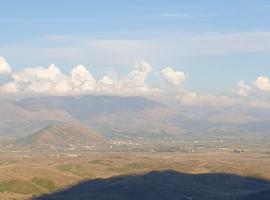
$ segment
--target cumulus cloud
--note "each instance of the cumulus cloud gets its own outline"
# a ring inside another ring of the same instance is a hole
[[[237,85],[238,88],[237,93],[238,94],[242,96],[248,96],[251,90],[251,87],[250,86],[246,84],[244,80],[242,80],[238,82]]]
[[[20,92],[18,87],[16,83],[14,82],[9,82],[1,86],[0,87],[0,94],[19,94]]]
[[[151,73],[152,69],[151,65],[145,62],[139,61],[136,62],[133,70],[132,70],[125,76],[120,79],[113,78],[108,75],[104,75],[100,80],[96,80],[89,70],[84,65],[78,65],[71,70],[69,75],[63,74],[57,66],[53,64],[46,68],[43,67],[27,68],[20,72],[11,74],[12,81],[0,86],[0,92],[7,94],[42,95],[71,95],[94,94],[104,94],[128,96],[133,95],[144,95],[146,96],[160,91],[159,89],[151,86],[146,82]]]
[[[115,79],[107,75],[103,76],[99,81],[98,88],[99,86],[99,91],[103,91],[110,94],[113,92],[115,94],[119,94],[123,93],[126,95],[142,95],[146,96],[150,94],[156,94],[161,92],[161,90],[152,86],[147,83],[147,80],[150,75],[152,71],[152,68],[150,64],[142,61],[137,61],[135,64],[134,69],[129,72],[127,76],[123,77],[120,79]]]
[[[12,84],[14,89],[14,90],[11,91],[16,91],[20,93],[33,94],[53,94],[51,93],[63,94],[69,91],[71,88],[68,82],[69,82],[67,77],[61,73],[60,69],[55,65],[51,65],[47,68],[40,67],[32,68],[28,68],[21,72],[12,74],[11,76],[13,80],[3,86],[4,90],[4,91],[8,92],[8,87],[9,89]]]
[[[199,94],[195,92],[191,91],[182,91],[180,94],[176,95],[176,99],[183,105],[190,106],[205,106],[224,107],[233,106],[237,104],[237,100],[227,96],[217,96],[205,94]]]
[[[93,90],[95,85],[96,85],[96,81],[93,75],[87,70],[85,66],[81,65],[79,65],[77,66],[71,70],[70,77],[70,83],[73,91],[79,92],[82,91],[89,91]]]
[[[270,91],[270,82],[268,77],[261,76],[257,78],[254,83],[257,88],[263,91]]]
[[[9,73],[10,79],[6,82],[0,83],[0,95],[17,95],[28,96],[51,95],[56,96],[79,95],[93,94],[98,95],[136,96],[145,96],[155,98],[157,97],[167,102],[175,101],[181,105],[196,106],[206,106],[225,107],[239,105],[246,105],[260,107],[270,107],[270,82],[269,78],[265,76],[261,76],[251,83],[246,83],[243,79],[237,83],[235,93],[227,95],[219,96],[208,94],[201,94],[197,92],[187,90],[181,86],[186,79],[186,73],[168,67],[161,69],[160,72],[164,79],[170,84],[177,87],[172,87],[168,85],[163,88],[156,87],[148,82],[149,77],[152,76],[153,68],[149,63],[141,61],[137,61],[132,69],[126,75],[119,77],[115,74],[104,74],[101,78],[97,79],[85,66],[81,65],[76,66],[67,74],[62,73],[59,67],[53,64],[47,67],[40,67],[26,68],[20,72],[12,72],[6,61],[2,57],[0,65],[3,73]]]
[[[4,58],[5,57],[0,57],[0,75],[3,74],[7,74],[11,73],[11,68]]]
[[[102,80],[101,78],[99,82],[105,85],[115,85],[115,81],[110,77],[107,75],[106,75],[102,77]]]
[[[236,89],[234,94],[223,95],[219,96],[208,94],[200,94],[196,92],[192,91],[184,90],[184,89],[176,95],[176,100],[183,105],[194,106],[206,106],[223,107],[238,106],[261,107],[265,107],[269,108],[270,106],[269,101],[270,103],[270,82],[269,78],[264,76],[259,76],[256,80],[249,84],[242,80],[237,82]]]
[[[135,69],[130,72],[127,78],[128,79],[132,81],[138,82],[139,83],[143,83],[148,77],[152,70],[152,69],[151,65],[145,62],[141,61],[137,61],[135,64]]]
[[[169,82],[171,84],[177,86],[181,85],[186,79],[186,74],[185,76],[184,72],[178,71],[173,69],[169,67],[162,69],[162,71],[161,71],[163,76],[165,80]]]
[[[249,84],[242,80],[237,83],[237,88],[236,92],[238,95],[253,98],[264,98],[270,95],[270,81],[268,77],[264,76],[259,76],[253,81]]]

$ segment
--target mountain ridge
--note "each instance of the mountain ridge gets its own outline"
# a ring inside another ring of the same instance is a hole
[[[128,200],[147,200],[151,199],[160,200],[215,200],[233,200],[231,199],[239,200],[246,199],[246,195],[256,194],[260,194],[262,191],[269,190],[270,186],[269,181],[248,177],[243,177],[231,174],[221,173],[195,174],[190,174],[182,173],[170,170],[165,171],[154,171],[144,174],[138,174],[122,176],[118,176],[104,179],[96,179],[82,182],[61,191],[41,196],[33,199],[34,200],[68,200],[75,199],[86,200],[90,199],[101,200],[107,199]]]
[[[14,144],[17,147],[25,148],[29,149],[61,149],[73,147],[74,148],[80,148],[104,143],[104,138],[99,134],[93,130],[87,127],[77,124],[69,124],[54,124],[48,125],[42,129],[37,132],[23,138],[16,140]]]

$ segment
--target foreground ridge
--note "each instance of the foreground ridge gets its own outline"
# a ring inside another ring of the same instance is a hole
[[[192,174],[182,173],[170,170],[168,171],[155,171],[139,175],[118,176],[105,179],[96,179],[82,182],[64,190],[50,194],[45,195],[38,197],[32,198],[32,200],[87,200],[91,199],[100,200],[106,199],[131,200],[146,200],[150,199],[161,200],[210,200],[214,199],[229,200],[248,200],[253,196],[263,200],[268,198],[267,196],[270,190],[270,182],[265,180],[249,177],[243,177],[236,175],[221,173]]]

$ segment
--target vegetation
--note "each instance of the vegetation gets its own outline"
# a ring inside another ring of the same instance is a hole
[[[82,177],[93,178],[95,177],[91,172],[90,170],[83,167],[77,164],[63,164],[65,165],[61,165],[57,167],[58,169],[59,170],[65,172],[69,172],[75,175]]]
[[[236,154],[229,150],[228,151],[207,153],[142,153],[128,153],[84,152],[80,157],[68,157],[69,153],[60,153],[50,152],[37,154],[37,152],[25,154],[29,157],[22,158],[22,152],[7,154],[1,154],[0,180],[0,199],[11,200],[13,199],[22,200],[28,199],[35,194],[53,192],[60,189],[61,190],[82,181],[92,180],[96,178],[105,178],[119,176],[119,175],[142,174],[155,171],[173,170],[179,172],[195,174],[216,173],[226,173],[235,174],[241,176],[250,176],[270,180],[270,163],[269,154],[263,154],[263,152],[245,152]],[[218,186],[216,179],[212,179],[215,183]],[[208,184],[207,180],[204,184]],[[228,182],[228,185],[233,185]]]
[[[39,186],[48,190],[49,191],[51,191],[55,189],[56,188],[54,182],[51,180],[45,178],[39,177],[35,177],[30,181],[33,183]]]
[[[29,194],[41,192],[41,189],[33,184],[27,181],[23,180],[15,179],[11,179],[13,180],[6,180],[0,183],[0,192],[9,192],[21,194]]]

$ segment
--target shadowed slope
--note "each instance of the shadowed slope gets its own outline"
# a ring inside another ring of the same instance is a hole
[[[163,171],[161,172],[152,172],[142,175],[119,176],[106,179],[99,179],[86,181],[62,191],[34,198],[33,200],[123,200],[149,200],[153,199],[158,200],[212,200],[217,199],[221,200],[234,199],[240,200],[252,194],[258,194],[256,199],[261,199],[258,196],[264,190],[270,190],[270,182],[263,180],[247,177],[242,177],[235,175],[218,173],[214,174],[186,174],[173,171]]]

